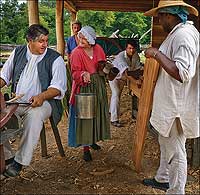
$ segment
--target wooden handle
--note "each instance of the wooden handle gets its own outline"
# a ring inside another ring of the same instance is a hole
[[[22,96],[23,98],[24,94],[19,94],[21,95],[18,95],[15,97],[5,102],[8,103],[9,103],[21,98]]]

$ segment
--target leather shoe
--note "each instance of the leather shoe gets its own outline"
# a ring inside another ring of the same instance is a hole
[[[152,179],[145,179],[143,180],[143,184],[147,186],[151,186],[153,188],[159,189],[164,191],[168,191],[166,190],[169,189],[169,183],[163,183],[157,182],[154,178]]]
[[[6,160],[5,161],[5,165],[9,165],[9,164],[13,163],[14,159],[14,157],[10,158]]]
[[[116,127],[123,127],[123,125],[118,122],[120,121],[118,121],[111,122],[112,125]]]
[[[83,159],[87,162],[92,161],[92,157],[90,151],[88,150],[89,151],[84,151]]]
[[[22,169],[22,165],[14,160],[13,161],[8,167],[3,174],[4,176],[9,177],[14,177],[18,176]]]
[[[97,144],[95,143],[90,146],[93,150],[100,150],[102,148]]]

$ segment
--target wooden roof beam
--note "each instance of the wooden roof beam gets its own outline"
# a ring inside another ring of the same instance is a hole
[[[84,7],[82,5],[82,7],[77,6],[77,9],[80,10],[88,10],[103,11],[112,11],[127,12],[144,12],[150,9],[149,7],[121,7],[119,6],[120,7],[115,6],[117,7],[107,6],[108,7],[100,6],[94,6],[86,7],[88,6]]]
[[[65,0],[64,3],[64,7],[71,12],[76,13],[78,10],[74,4],[73,5],[72,1]]]

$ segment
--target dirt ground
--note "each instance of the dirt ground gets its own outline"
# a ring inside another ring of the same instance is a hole
[[[148,131],[145,143],[143,161],[143,167],[142,172],[136,174],[131,158],[131,154],[133,142],[135,135],[136,120],[132,119],[131,104],[131,96],[127,94],[129,89],[125,88],[122,95],[121,102],[121,121],[124,125],[124,127],[118,128],[111,126],[112,139],[97,143],[103,148],[99,151],[92,151],[93,162],[85,162],[82,158],[82,148],[69,148],[67,145],[67,131],[68,123],[67,118],[65,115],[59,125],[59,128],[63,145],[65,150],[65,157],[60,157],[58,151],[52,130],[47,122],[46,126],[47,128],[46,132],[47,136],[48,154],[48,158],[42,158],[41,156],[40,143],[36,148],[31,165],[24,168],[20,176],[13,178],[6,178],[1,175],[1,194],[7,195],[8,194],[66,194],[166,194],[162,191],[145,186],[141,183],[144,178],[149,177],[153,177],[159,164],[159,149],[157,139],[155,135]],[[186,194],[200,194],[199,185],[199,180],[200,170],[188,167],[188,179],[186,187]],[[12,147],[16,148],[18,142],[17,138]],[[108,88],[109,95],[110,97],[110,92]]]

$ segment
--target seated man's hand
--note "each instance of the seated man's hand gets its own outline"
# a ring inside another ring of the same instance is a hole
[[[45,99],[44,98],[43,94],[41,94],[43,93],[39,94],[35,96],[31,97],[29,101],[30,101],[32,107],[37,107],[42,106],[43,103]]]

